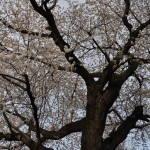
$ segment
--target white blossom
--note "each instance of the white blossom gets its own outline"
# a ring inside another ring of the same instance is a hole
[[[73,60],[73,57],[69,57],[69,60]]]
[[[54,17],[47,22],[48,16],[41,16],[46,13],[40,14],[34,10],[30,2],[23,0],[19,1],[11,0],[1,0],[1,9],[0,60],[0,103],[1,115],[0,130],[11,134],[6,119],[2,116],[2,112],[7,112],[6,114],[12,127],[16,127],[34,141],[33,144],[38,142],[37,136],[37,132],[31,128],[27,127],[20,117],[14,115],[14,110],[17,110],[19,114],[25,118],[25,122],[29,122],[29,125],[36,125],[36,119],[34,115],[38,113],[38,119],[41,130],[49,131],[54,130],[60,132],[64,130],[63,126],[67,127],[72,121],[77,121],[86,117],[86,107],[88,103],[90,104],[91,100],[95,100],[93,108],[98,108],[102,104],[104,109],[111,109],[105,116],[109,116],[105,122],[102,122],[105,128],[103,136],[107,138],[113,130],[117,129],[119,119],[117,116],[119,113],[124,121],[133,112],[135,107],[141,103],[144,107],[144,115],[149,109],[150,88],[149,76],[150,72],[149,57],[149,39],[148,35],[149,30],[148,26],[139,31],[138,37],[142,37],[135,40],[132,34],[140,29],[140,24],[133,14],[144,24],[149,17],[146,4],[142,1],[132,2],[128,9],[123,1],[97,0],[82,0],[82,5],[80,0],[74,1],[67,0],[67,8],[62,11],[62,5],[58,2],[53,10],[49,12],[49,17]],[[83,133],[72,134],[64,138],[56,141],[50,141],[43,135],[39,135],[45,140],[42,146],[60,149],[83,149],[78,143]],[[133,27],[129,33],[127,28],[121,19],[123,17],[128,17],[128,21]],[[112,108],[105,108],[105,101],[111,103]],[[50,7],[58,0],[51,0],[47,5]],[[139,79],[143,79],[141,89],[139,87]],[[29,80],[28,85],[24,74],[27,74]],[[0,146],[7,146],[7,141],[4,143],[0,143]],[[126,10],[135,10],[127,15]],[[41,1],[37,0],[37,4],[44,8],[40,3]],[[33,109],[33,101],[38,109]],[[12,146],[17,146],[16,142],[12,141]],[[118,114],[110,111],[114,108]],[[19,137],[20,133],[14,128]],[[36,101],[30,99],[32,95]],[[148,62],[143,65],[144,59]],[[27,148],[23,144],[22,149]],[[44,28],[49,24],[51,27]],[[69,49],[66,43],[71,47]],[[137,125],[143,122],[141,120]],[[46,35],[45,37],[40,35]],[[131,133],[134,135],[134,131]],[[57,136],[53,138],[57,139]],[[112,70],[114,68],[117,70]]]
[[[70,50],[65,44],[64,49],[65,53],[71,52],[70,51]]]
[[[141,37],[144,36],[144,31],[143,33],[140,29],[139,34]]]
[[[131,43],[132,47],[134,44],[134,42],[132,40]]]

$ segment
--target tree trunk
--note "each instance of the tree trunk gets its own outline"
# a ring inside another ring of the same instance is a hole
[[[106,112],[103,101],[103,96],[100,94],[96,95],[96,93],[100,93],[99,89],[93,88],[93,90],[88,90],[87,97],[88,103],[87,101],[86,113],[86,122],[84,130],[82,132],[81,146],[81,150],[101,150],[102,142],[102,137],[104,130],[106,118]]]

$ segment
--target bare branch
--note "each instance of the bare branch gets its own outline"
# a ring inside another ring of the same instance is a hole
[[[71,134],[69,133],[81,132],[84,128],[85,122],[85,118],[82,119],[78,121],[69,123],[64,126],[57,131],[49,131],[45,130],[41,131],[41,132],[46,139],[49,139],[58,140],[66,136],[67,135]]]
[[[40,37],[51,38],[51,34],[43,33],[36,32],[30,31],[23,29],[22,30],[19,28],[15,28],[11,25],[7,23],[5,23],[7,22],[1,19],[0,20],[6,27],[7,27],[23,34],[25,34],[35,36],[39,36],[40,34]]]
[[[60,128],[58,131],[49,131],[42,128],[39,128],[40,132],[43,136],[43,139],[41,140],[48,139],[58,140],[60,139],[71,133],[79,132],[83,132],[82,131],[84,128],[85,118],[82,119],[78,121],[69,123]],[[29,126],[30,126],[31,130],[36,132],[36,127],[28,121],[27,121],[28,119],[19,114],[16,110],[15,113],[12,114],[20,118],[23,122]]]
[[[105,57],[109,64],[110,60],[110,59],[106,52],[102,51],[104,50],[102,49],[94,38],[92,38],[93,41],[97,47],[102,53]],[[89,36],[92,37],[91,33],[88,33]]]
[[[3,114],[5,119],[11,132],[12,133],[8,133],[6,134],[0,133],[0,139],[4,138],[9,141],[21,141],[26,145],[32,149],[36,147],[37,143],[36,145],[36,141],[35,143],[27,134],[20,131],[19,128],[11,124],[8,118],[4,112]],[[43,150],[46,150],[46,148],[45,148],[42,146],[41,146]]]
[[[5,121],[6,121],[10,131],[12,134],[14,132],[12,128],[11,124],[6,114],[3,112],[3,117],[4,115]]]
[[[14,134],[9,133],[5,133],[5,134],[1,132],[0,133],[0,140],[5,139],[7,141],[21,141],[22,142],[32,150],[35,150],[36,148],[37,143],[34,141],[29,137],[28,136],[27,134],[23,133],[22,134],[15,132],[12,133]],[[54,150],[50,148],[49,149],[44,147],[41,145],[39,146],[40,150]]]
[[[67,60],[69,63],[74,65],[74,68],[76,68],[76,72],[84,79],[87,85],[88,85],[95,81],[94,80],[92,76],[89,73],[84,67],[78,58],[74,55],[73,51],[65,52],[65,48],[69,49],[70,48],[70,44],[69,46],[64,40],[62,36],[61,36],[59,31],[56,25],[54,17],[51,11],[46,9],[45,11],[42,7],[40,7],[38,6],[35,0],[30,0],[31,3],[34,9],[46,19],[50,28],[50,29],[52,32],[51,34],[53,39],[55,43],[59,48],[61,51],[65,53],[65,56]],[[73,59],[70,59],[71,58]]]
[[[121,116],[118,112],[117,110],[113,109],[111,109],[110,112],[113,112],[117,115],[121,122],[123,122],[123,120]]]
[[[137,68],[139,66],[139,62],[138,61],[133,59],[130,63],[130,65],[129,65],[127,70],[120,74],[120,80],[119,78],[120,82],[124,83],[124,81],[126,81],[130,75],[131,76],[133,73],[134,75],[134,72]]]
[[[140,25],[138,28],[131,32],[130,33],[130,37],[125,45],[124,44],[123,53],[125,55],[127,55],[131,47],[131,46],[135,45],[135,38],[137,38],[140,32],[144,29],[149,25],[150,25],[150,19]]]
[[[134,27],[128,22],[127,16],[128,18],[130,7],[130,0],[124,0],[125,4],[125,8],[124,13],[122,19],[122,20],[124,24],[131,33],[131,29]]]
[[[141,29],[141,31],[149,25],[150,25],[150,19],[140,25],[135,32],[139,32]]]
[[[41,63],[51,68],[56,68],[57,66],[57,70],[63,71],[74,72],[72,73],[77,73],[75,69],[71,67],[67,67],[67,68],[64,66],[59,65],[55,65],[51,63],[48,63],[36,57],[32,56],[23,56],[26,58],[30,60],[33,60]],[[0,46],[1,50],[1,51],[11,53],[12,53],[14,52],[10,50],[3,46],[1,42],[0,44],[1,48]],[[16,56],[22,56],[22,54],[20,53],[15,53]],[[15,78],[18,80],[20,80],[20,82],[24,82],[25,81]]]
[[[41,15],[45,13],[44,12],[43,8],[38,5],[36,1],[37,0],[30,0],[31,3],[35,11],[39,12]]]
[[[17,82],[14,81],[8,77],[3,74],[0,74],[0,76],[9,82],[20,88],[25,91],[27,90],[21,85]]]
[[[143,118],[147,119],[148,115],[143,115],[143,106],[136,106],[134,110],[131,115],[127,117],[125,121],[123,121],[121,125],[120,125],[116,131],[112,131],[112,133],[110,133],[109,137],[104,140],[103,143],[103,148],[101,149],[106,150],[115,150],[118,145],[125,140],[127,136],[131,129],[135,128],[136,126],[136,122],[139,120],[143,120]]]
[[[139,24],[141,24],[141,22],[136,16],[132,10],[130,9],[131,14],[132,14]]]
[[[17,78],[7,74],[0,73],[0,76],[4,76],[18,81],[22,83],[25,83],[25,81],[21,79]]]
[[[33,115],[35,120],[36,126],[36,135],[40,143],[40,135],[39,124],[38,115],[38,111],[37,107],[35,103],[35,98],[32,93],[31,90],[30,84],[29,80],[28,75],[25,74],[24,76],[26,81],[26,90],[30,99],[31,104],[33,109]]]

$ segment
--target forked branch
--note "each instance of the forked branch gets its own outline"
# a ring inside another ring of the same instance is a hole
[[[74,55],[73,51],[70,50],[70,45],[67,44],[64,40],[59,31],[55,22],[54,16],[53,15],[51,11],[51,10],[44,9],[38,5],[36,1],[34,0],[30,0],[31,3],[35,11],[36,11],[46,19],[48,23],[49,27],[50,28],[52,37],[56,45],[59,47],[60,51],[64,52],[65,54],[65,56],[68,62],[74,66],[75,69],[76,67],[76,72],[84,79],[87,85],[88,85],[94,82],[94,79],[93,78],[89,73],[84,67],[81,61]],[[67,52],[66,50],[67,48]]]
[[[111,132],[108,138],[106,138],[103,142],[103,148],[101,149],[106,150],[115,150],[118,145],[125,140],[131,129],[133,129],[137,127],[136,124],[138,120],[141,120],[149,122],[150,120],[149,121],[150,116],[148,115],[144,115],[143,112],[143,106],[136,106],[134,110],[131,115],[127,117],[125,121],[124,120],[120,126],[119,126],[117,130]]]
[[[67,124],[62,127],[57,131],[51,131],[41,128],[39,128],[41,135],[42,133],[42,137],[41,139],[42,141],[47,139],[58,140],[66,136],[67,135],[71,134],[69,133],[82,132],[83,128],[84,130],[85,118],[84,118],[78,121],[72,122]],[[28,119],[21,115],[16,111],[14,111],[16,112],[12,114],[20,118],[26,125],[30,126],[30,129],[35,132],[36,132],[36,127],[35,125],[30,123],[30,121],[28,121]]]

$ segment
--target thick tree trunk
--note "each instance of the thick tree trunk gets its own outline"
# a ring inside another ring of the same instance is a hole
[[[100,93],[98,89],[94,88],[92,89],[94,90],[88,90],[87,97],[88,103],[87,101],[86,114],[86,121],[85,128],[82,132],[81,146],[81,150],[101,150],[102,142],[102,137],[104,130],[106,118],[106,112],[104,108],[103,98],[102,95],[98,94],[97,96],[95,93]]]

